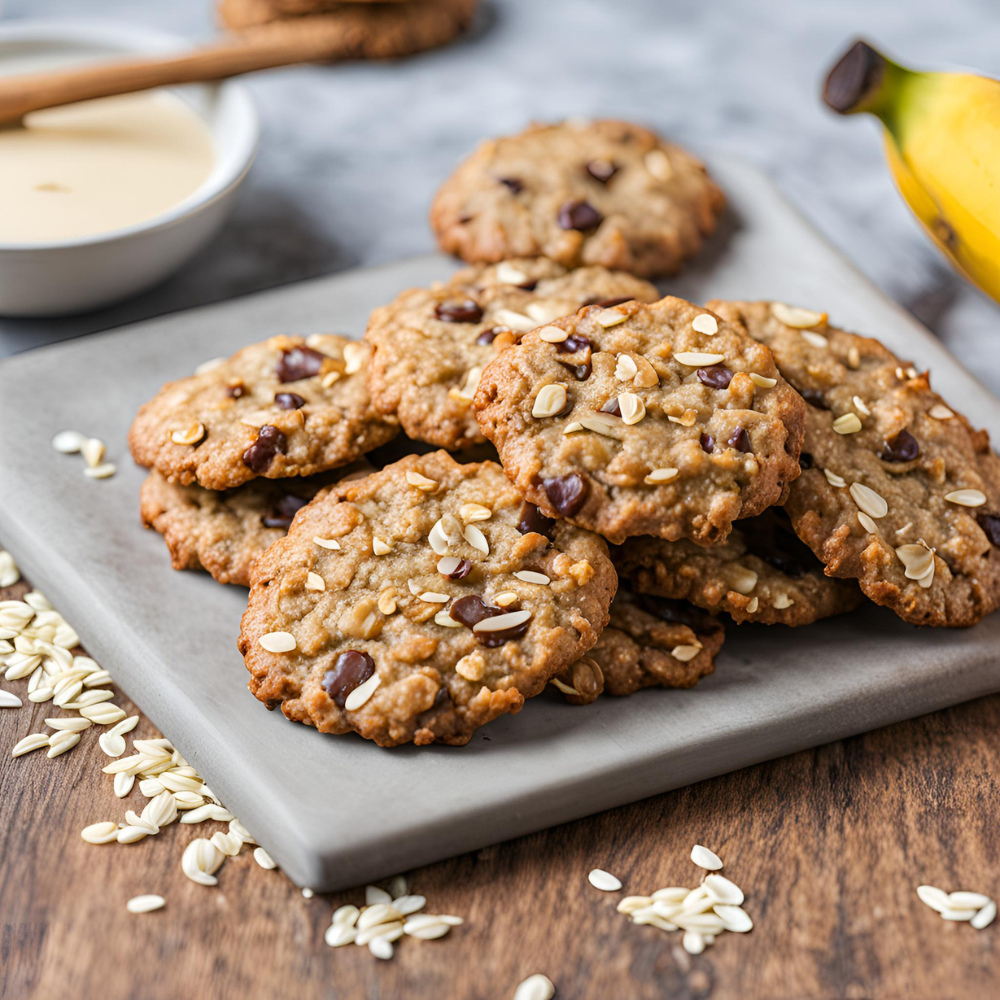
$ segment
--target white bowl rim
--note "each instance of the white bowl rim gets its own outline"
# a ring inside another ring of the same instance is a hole
[[[256,157],[259,135],[259,120],[248,90],[241,84],[229,79],[215,83],[195,84],[224,91],[235,107],[239,125],[235,144],[227,149],[232,167],[217,177],[210,176],[189,195],[169,209],[139,223],[91,235],[64,240],[41,242],[0,242],[0,252],[37,253],[109,243],[173,226],[222,197],[244,178]],[[153,29],[65,19],[25,19],[0,26],[0,46],[13,42],[89,42],[121,48],[123,55],[177,51],[192,47],[191,39]]]

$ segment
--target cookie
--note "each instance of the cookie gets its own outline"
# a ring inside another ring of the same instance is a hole
[[[194,482],[213,490],[231,489],[257,477],[280,478],[311,475],[348,464],[398,434],[398,422],[375,411],[366,386],[369,345],[334,335],[314,335],[308,338],[279,336],[248,347],[227,358],[200,368],[196,374],[165,385],[139,412],[129,433],[129,443],[135,462],[160,472],[167,480],[185,485]]]
[[[385,414],[396,414],[407,435],[454,451],[484,442],[471,402],[483,368],[505,347],[515,342],[524,332],[572,312],[585,303],[632,298],[651,303],[660,296],[653,285],[623,272],[613,272],[601,267],[586,267],[571,271],[544,257],[465,269],[446,284],[404,291],[391,303],[373,311],[366,335],[374,350],[368,384],[376,407]]]
[[[401,2],[410,4],[414,0],[222,0],[218,5],[220,16],[227,25],[235,28],[264,23],[282,18],[333,12],[343,8],[345,4],[360,4]]]
[[[987,432],[978,430],[930,388],[929,373],[919,372],[876,341],[832,327],[824,314],[773,303],[754,303],[713,303],[713,308],[770,347],[784,376],[801,392],[808,402],[802,476],[792,486],[786,507],[796,534],[813,550],[831,576],[857,579],[864,594],[912,624],[968,627],[1000,605],[1000,461],[991,449]]]
[[[603,540],[566,524],[549,522],[519,496],[496,463],[459,464],[444,450],[428,455],[411,456],[361,480],[336,485],[300,511],[287,534],[257,559],[239,643],[251,675],[250,690],[271,709],[280,705],[286,717],[334,734],[353,731],[386,747],[408,742],[464,744],[478,727],[503,714],[517,711],[554,676],[597,642],[617,581]]]
[[[718,620],[684,602],[634,594],[620,589],[611,606],[609,623],[590,652],[553,679],[552,684],[562,691],[571,704],[581,705],[593,702],[602,692],[623,697],[645,687],[691,688],[703,677],[713,673],[715,659],[723,644],[725,632]]]
[[[244,42],[267,46],[276,52],[276,60],[285,59],[290,51],[302,55],[307,45],[314,54],[314,60],[329,62],[359,59],[393,59],[447,44],[469,27],[478,0],[422,0],[415,2],[344,3],[326,11],[327,2],[319,0],[310,12],[307,2],[280,0],[221,0],[218,6],[220,18],[226,27],[239,30]]]
[[[194,484],[186,486],[169,482],[156,470],[150,473],[140,489],[140,512],[143,524],[163,535],[170,553],[172,567],[176,570],[206,570],[219,583],[249,586],[251,568],[257,557],[272,543],[285,535],[295,514],[322,489],[348,474],[365,475],[371,468],[363,460],[341,470],[310,477],[285,480],[258,479],[230,491],[211,491]]]
[[[684,536],[704,545],[723,541],[737,518],[752,516],[783,500],[798,470],[805,403],[780,376],[768,349],[708,311],[669,296],[651,305],[631,302],[611,307],[591,306],[527,335],[485,367],[475,400],[480,427],[497,448],[505,469],[522,494],[551,517],[563,517],[618,544],[631,535],[647,534],[673,540]]]
[[[736,621],[799,626],[854,609],[861,601],[861,593],[855,583],[826,577],[823,565],[806,545],[797,538],[782,508],[770,508],[759,516],[738,522],[724,543],[705,549],[686,540],[671,542],[646,537],[630,539],[612,554],[618,573],[634,591],[674,599],[682,599],[713,613],[725,611]]]
[[[645,277],[675,273],[685,259],[699,252],[704,239],[713,232],[725,199],[698,159],[636,124],[609,120],[586,122],[569,120],[557,125],[533,125],[518,135],[484,142],[441,187],[432,205],[430,220],[442,249],[471,262],[544,255],[570,267],[588,264],[623,270]]]

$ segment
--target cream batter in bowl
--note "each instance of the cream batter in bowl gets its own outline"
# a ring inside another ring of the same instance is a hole
[[[126,95],[37,112],[27,117],[24,127],[0,130],[0,316],[51,316],[93,309],[133,295],[165,279],[213,237],[234,207],[235,195],[255,156],[258,133],[257,117],[244,87],[232,81]],[[184,40],[149,31],[54,22],[23,22],[0,29],[0,73],[32,72],[130,55],[166,53],[189,45]]]

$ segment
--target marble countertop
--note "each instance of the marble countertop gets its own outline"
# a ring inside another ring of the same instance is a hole
[[[723,151],[741,156],[765,168],[796,206],[876,283],[930,327],[995,392],[1000,393],[1000,369],[991,346],[1000,315],[996,305],[955,276],[930,246],[891,184],[874,121],[839,118],[823,109],[817,94],[824,71],[852,37],[863,35],[907,63],[938,68],[965,66],[1000,76],[1000,23],[987,0],[913,0],[904,8],[894,0],[845,0],[835,5],[776,0],[486,0],[471,35],[445,49],[398,63],[286,68],[246,78],[262,117],[262,148],[231,223],[211,245],[168,282],[126,303],[84,316],[57,320],[0,320],[0,355],[152,316],[358,265],[388,261],[433,248],[425,214],[437,185],[481,137],[519,130],[529,120],[581,116],[618,116],[643,122],[699,152]],[[203,41],[215,31],[209,0],[135,4],[134,0],[87,0],[87,19],[137,22]],[[80,0],[5,0],[4,18],[81,18]]]

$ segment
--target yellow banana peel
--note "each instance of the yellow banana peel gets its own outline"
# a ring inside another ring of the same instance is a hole
[[[823,98],[830,107],[842,114],[865,112],[878,116],[884,127],[886,157],[900,193],[939,248],[962,274],[1000,302],[1000,81],[970,74],[912,71],[892,61],[861,40],[853,45],[828,75]]]

